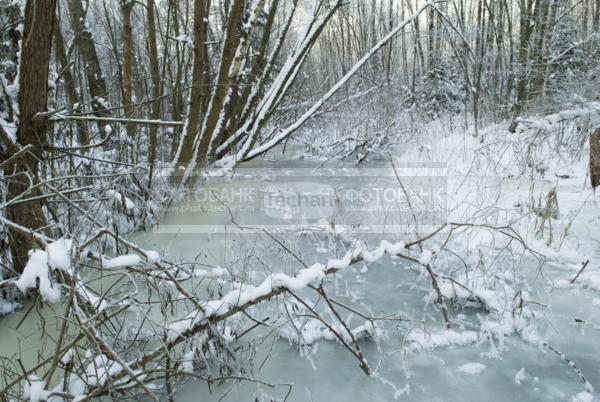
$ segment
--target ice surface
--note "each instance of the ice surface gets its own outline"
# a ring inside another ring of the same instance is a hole
[[[522,400],[568,401],[575,397],[588,398],[580,381],[565,363],[539,344],[543,339],[574,360],[593,384],[600,381],[595,355],[589,350],[598,350],[593,339],[600,334],[596,327],[574,325],[573,316],[588,316],[600,303],[591,301],[595,293],[593,269],[581,276],[575,285],[561,289],[556,285],[570,280],[580,267],[582,256],[597,256],[594,247],[600,236],[595,232],[589,242],[578,238],[576,251],[568,240],[558,250],[533,236],[527,237],[528,242],[547,257],[551,264],[544,271],[544,279],[536,278],[538,272],[529,260],[496,275],[503,281],[490,281],[490,277],[475,270],[467,278],[453,277],[460,282],[468,281],[472,293],[449,280],[439,279],[442,294],[456,304],[452,314],[460,320],[480,320],[476,326],[456,326],[450,330],[417,325],[405,334],[401,332],[380,340],[382,348],[392,355],[382,360],[378,378],[366,378],[356,371],[355,363],[339,348],[327,328],[317,320],[306,320],[301,328],[302,343],[313,347],[303,359],[293,346],[278,344],[271,359],[262,372],[273,382],[293,381],[295,385],[290,401],[316,400],[347,401],[393,399],[417,401],[442,400],[450,394],[458,400],[479,400],[502,401],[507,392]],[[365,264],[339,282],[340,295],[380,312],[397,305],[416,314],[438,314],[431,311],[421,312],[422,295],[415,288],[415,280],[404,263],[387,258],[388,249],[404,253],[404,246],[384,240],[363,250],[362,254]],[[497,177],[462,177],[472,169],[470,158],[464,164],[454,156],[463,154],[464,138],[448,137],[438,140],[430,153],[442,153],[452,159],[449,186],[458,189],[451,218],[459,222],[479,210],[487,197],[496,201],[498,193],[490,190],[502,184],[501,202],[508,210],[527,202],[530,185],[528,179]],[[579,210],[588,190],[583,191],[575,172],[585,172],[585,165],[553,167],[556,171],[568,171],[571,178],[559,181],[558,194],[562,217],[568,217],[571,210]],[[478,251],[499,240],[490,231],[482,230],[469,238],[469,248],[474,253],[461,255],[467,264],[478,264]],[[513,156],[498,144],[498,153],[491,152],[495,163],[501,154],[501,163],[489,170],[508,177],[515,174]],[[593,203],[587,203],[570,230],[588,233],[597,219]],[[420,263],[431,263],[435,254],[436,270],[443,259],[436,248],[425,246],[423,252],[414,254]],[[320,244],[312,249],[300,248],[303,256],[315,254],[314,260],[322,260],[331,249]],[[200,389],[209,392],[202,384],[194,384],[179,394],[182,401],[192,401]],[[363,340],[362,346],[370,363],[382,358],[373,344]],[[172,244],[172,251],[180,255],[195,248],[195,242],[191,239],[186,243]],[[242,398],[255,388],[243,385],[229,400]],[[214,259],[222,264],[223,255],[218,251],[223,243],[213,240],[210,251],[220,255]],[[280,333],[291,345],[296,345],[293,331]],[[513,300],[525,306],[522,311],[511,311]],[[346,254],[339,254],[340,266],[345,267]],[[589,301],[585,309],[580,308],[582,297]],[[482,145],[475,141],[467,154]],[[459,270],[460,264],[447,268],[451,271]],[[546,182],[535,190],[546,191]],[[478,166],[478,171],[486,171],[487,167]],[[597,326],[597,315],[590,318]],[[551,326],[543,318],[547,313]],[[474,198],[482,204],[472,204]],[[166,219],[178,219],[169,214]],[[561,220],[552,224],[561,226]],[[393,352],[401,349],[408,353]]]

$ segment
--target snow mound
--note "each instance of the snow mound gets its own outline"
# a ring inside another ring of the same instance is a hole
[[[21,292],[25,293],[30,289],[38,289],[42,298],[46,301],[54,303],[59,301],[61,293],[60,286],[53,283],[51,279],[51,275],[49,268],[48,253],[41,250],[36,250],[30,253],[30,257],[20,277],[15,283]]]
[[[45,389],[45,382],[37,377],[35,376],[30,376],[28,380],[25,384],[23,392],[23,398],[32,402],[38,402],[47,400],[50,394],[50,392]]]
[[[60,239],[52,243],[48,244],[47,248],[48,258],[48,263],[52,269],[59,269],[68,272],[71,268],[71,256],[72,240],[68,239]]]
[[[470,363],[468,363],[458,367],[457,371],[465,375],[472,376],[476,376],[482,373],[486,368],[486,366],[480,363],[474,362]]]
[[[160,262],[160,255],[158,251],[152,250],[147,250],[146,253],[148,262],[151,263],[156,263]]]
[[[31,250],[29,253],[29,259],[20,277],[15,283],[21,292],[25,293],[30,289],[38,288],[41,295],[44,300],[51,302],[57,302],[60,298],[60,285],[55,285],[51,279],[51,269],[59,269],[69,273],[71,266],[71,254],[72,240],[68,239],[60,239],[52,243],[48,244],[46,251],[42,250]]]
[[[17,309],[21,307],[22,306],[18,303],[12,302],[0,297],[0,316],[6,315],[11,313]]]
[[[574,396],[571,400],[573,402],[594,402],[595,400],[593,394],[587,391],[582,391]]]
[[[425,332],[421,330],[413,330],[406,338],[406,342],[408,343],[408,347],[414,351],[417,351],[425,349],[434,349],[444,347],[459,345],[465,345],[472,344],[478,341],[479,337],[478,333],[471,331],[458,332],[453,330],[445,330],[435,333]]]

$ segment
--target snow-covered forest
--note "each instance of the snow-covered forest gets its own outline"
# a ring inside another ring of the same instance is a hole
[[[600,210],[594,189],[600,185],[600,0],[0,0],[0,402],[118,400],[189,401],[597,401],[600,382]]]

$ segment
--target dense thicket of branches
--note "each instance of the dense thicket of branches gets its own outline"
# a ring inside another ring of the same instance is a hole
[[[417,0],[26,0],[0,1],[0,195],[0,289],[14,289],[14,278],[21,274],[34,250],[44,250],[56,239],[67,237],[75,240],[70,249],[74,267],[51,269],[49,274],[68,289],[67,317],[80,325],[71,345],[85,339],[119,370],[106,374],[112,380],[87,384],[89,397],[126,393],[133,388],[151,394],[138,369],[152,366],[147,373],[171,386],[170,377],[181,374],[172,365],[170,351],[203,332],[222,343],[217,324],[247,308],[285,293],[303,303],[286,281],[227,310],[191,325],[172,337],[164,327],[165,342],[151,351],[141,350],[126,364],[115,351],[131,346],[109,344],[109,321],[128,305],[115,303],[107,313],[101,299],[80,283],[80,262],[98,264],[107,248],[134,250],[147,266],[148,272],[129,272],[162,296],[161,281],[168,282],[198,310],[204,312],[203,300],[180,285],[192,274],[161,264],[122,238],[123,233],[153,225],[182,188],[195,186],[207,166],[231,166],[255,158],[286,142],[299,130],[314,121],[327,122],[328,112],[356,106],[355,99],[368,99],[357,123],[346,133],[349,139],[364,131],[370,133],[357,147],[369,148],[385,142],[383,135],[402,111],[417,119],[428,120],[444,114],[461,114],[476,136],[482,121],[503,122],[514,131],[521,116],[553,112],[564,104],[596,99],[600,89],[600,0],[454,0],[434,3]],[[365,374],[370,372],[353,332],[340,320],[339,327],[330,329],[358,361]],[[46,384],[51,384],[61,358],[69,348],[62,337],[47,359]],[[433,267],[424,264],[446,325],[451,325]],[[321,285],[309,289],[327,301],[332,313],[339,317]],[[6,392],[30,374],[28,370],[7,381]],[[416,258],[390,246],[387,252],[414,262]],[[335,264],[325,266],[324,277],[342,269]],[[71,390],[60,386],[56,394],[72,399]],[[363,254],[350,254],[346,266],[361,260]],[[172,301],[154,301],[167,311]],[[406,250],[425,242],[426,238],[405,246]],[[90,363],[82,353],[80,366]],[[309,313],[322,320],[317,311]]]
[[[597,1],[533,0],[514,2],[503,0],[460,0],[433,4],[394,36],[357,71],[352,68],[393,29],[425,4],[413,1],[365,0],[345,4],[341,1],[167,1],[158,6],[153,2],[64,0],[54,5],[56,23],[45,32],[52,35],[48,96],[35,96],[42,109],[52,111],[37,120],[48,122],[37,157],[48,161],[50,156],[62,169],[64,160],[86,175],[98,173],[92,158],[112,161],[103,167],[104,173],[124,164],[136,169],[135,191],[144,200],[149,200],[157,165],[186,165],[185,174],[173,182],[177,185],[197,177],[193,170],[222,159],[237,162],[254,157],[288,138],[322,108],[319,97],[345,99],[378,86],[374,113],[393,115],[398,108],[417,110],[421,116],[430,118],[445,112],[464,113],[466,122],[474,121],[476,129],[482,117],[513,121],[524,113],[550,112],[560,103],[579,98],[592,99],[598,93],[599,5]],[[20,2],[2,7],[3,40],[3,126],[8,128],[25,121],[18,107],[34,82],[17,78],[18,54],[37,59],[18,38],[22,30]],[[2,149],[16,145],[6,133]],[[31,139],[22,137],[16,142],[17,147],[29,144]],[[145,211],[143,217],[150,222],[157,211]],[[384,117],[375,131],[390,123]],[[356,75],[352,81],[343,80],[346,75]],[[334,87],[341,80],[350,85]]]

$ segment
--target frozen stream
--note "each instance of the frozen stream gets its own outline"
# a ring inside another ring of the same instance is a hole
[[[548,350],[526,341],[519,334],[491,342],[484,335],[477,341],[465,344],[429,348],[430,339],[424,336],[422,349],[406,342],[412,328],[425,328],[433,334],[442,332],[439,311],[426,300],[429,284],[421,271],[398,259],[386,257],[376,263],[352,268],[330,283],[329,289],[337,299],[375,315],[397,314],[414,319],[413,323],[385,323],[386,332],[378,341],[366,340],[360,343],[375,374],[368,378],[360,369],[354,357],[338,343],[321,339],[302,352],[286,339],[271,337],[259,344],[254,368],[248,376],[273,384],[293,384],[288,401],[372,401],[379,400],[444,401],[504,401],[509,400],[552,401],[590,398],[583,392],[584,385],[567,363]],[[550,259],[541,272],[524,261],[517,265],[515,275],[528,283],[532,298],[548,306],[535,309],[536,318],[534,326],[542,339],[563,353],[577,365],[593,386],[600,387],[600,308],[597,290],[586,287],[573,289],[552,289],[551,281],[572,277],[573,271]],[[199,233],[164,234],[193,225],[231,221],[224,212],[183,213],[173,210],[164,217],[156,233],[138,233],[133,239],[147,248],[206,265],[205,269],[240,266],[256,266],[251,271],[262,271],[261,263],[273,270],[292,274],[301,266],[268,237],[229,234],[213,236]],[[177,401],[218,400],[236,401],[251,400],[256,396],[283,398],[290,388],[283,385],[274,388],[250,382],[212,386],[211,390],[202,382],[190,380],[178,394]],[[343,254],[346,245],[333,241],[326,235],[289,236],[281,234],[280,239],[309,264]],[[577,234],[592,241],[587,243],[592,261],[600,258],[597,209],[582,210],[577,219],[588,232]],[[454,329],[460,332],[478,321],[478,315],[485,314],[481,309],[454,307],[450,313],[466,324],[465,328],[455,324]],[[243,167],[265,171],[255,185],[264,187],[272,180],[273,168],[282,164],[261,161]],[[559,191],[560,202],[571,194],[575,201],[580,180],[564,181],[564,191]],[[219,189],[237,188],[237,179],[211,178],[211,187]],[[332,163],[315,170],[315,175],[327,176],[334,187],[347,185],[348,180],[336,181],[328,171]],[[301,162],[283,164],[289,171],[307,166]],[[509,182],[504,185],[516,193],[518,183]],[[245,218],[242,212],[234,214],[239,224]],[[375,235],[368,240],[370,244],[377,244]],[[334,167],[352,169],[351,165]],[[257,318],[268,315],[257,313]],[[353,325],[362,323],[355,319]]]
[[[357,264],[326,283],[329,295],[371,316],[401,316],[409,321],[386,321],[381,324],[381,334],[374,339],[363,339],[360,344],[373,373],[369,378],[361,371],[355,358],[340,343],[322,338],[302,348],[279,334],[282,327],[256,329],[241,340],[241,346],[256,345],[255,355],[244,351],[242,359],[252,360],[251,370],[244,375],[255,380],[207,385],[204,381],[190,379],[181,386],[176,401],[239,401],[283,399],[288,393],[288,401],[498,401],[515,400],[538,401],[592,401],[575,371],[555,353],[532,342],[517,331],[499,339],[481,332],[481,322],[486,320],[487,312],[478,306],[451,305],[452,332],[444,331],[439,309],[430,301],[431,286],[422,268],[386,255],[380,261],[367,265]],[[373,164],[356,169],[353,165],[332,162],[322,165],[300,160],[293,162],[263,160],[244,165],[232,178],[210,177],[208,186],[218,197],[207,200],[207,194],[189,196],[174,205],[154,230],[131,234],[130,239],[146,249],[159,251],[164,259],[184,263],[194,262],[202,274],[197,288],[199,292],[227,292],[231,275],[258,283],[270,271],[292,275],[302,267],[298,260],[311,264],[342,256],[356,239],[364,240],[372,249],[381,240],[415,239],[411,233],[401,235],[386,225],[406,224],[414,217],[386,212],[383,224],[375,228],[364,226],[365,218],[355,215],[336,216],[337,231],[350,231],[337,238],[323,228],[332,222],[310,223],[316,212],[312,204],[299,220],[297,210],[262,216],[249,209],[238,209],[224,198],[245,186],[264,192],[276,181],[275,176],[291,176],[302,170],[301,187],[329,185],[334,188],[360,188],[366,181],[377,181]],[[575,363],[591,384],[600,389],[600,282],[595,275],[600,254],[600,236],[597,206],[588,201],[572,223],[573,241],[581,247],[581,255],[569,248],[571,262],[579,257],[591,259],[590,265],[578,281],[582,285],[568,288],[553,287],[574,275],[576,268],[565,263],[558,253],[549,257],[541,271],[529,258],[519,259],[502,274],[511,277],[510,282],[523,284],[537,305],[528,305],[533,313],[528,325],[545,341]],[[49,335],[39,333],[37,324],[29,319],[20,322],[29,305],[20,312],[0,318],[0,355],[9,356],[19,349],[27,366],[35,361],[36,345]],[[581,206],[581,176],[559,181],[558,196],[562,215]],[[519,181],[502,180],[509,203],[515,204],[521,192],[528,192]],[[274,300],[250,312],[259,320],[273,315],[278,304]],[[257,229],[257,224],[270,224],[269,231],[281,244]],[[506,323],[497,317],[512,315],[511,311],[500,311],[495,318],[499,328]],[[365,322],[353,316],[349,322],[353,328]],[[448,185],[451,190],[458,181],[450,174]],[[472,187],[458,180],[467,192],[479,191]],[[539,189],[554,183],[538,182]],[[305,293],[309,300],[316,300],[315,294]],[[452,267],[442,267],[443,273],[452,272]],[[281,224],[283,217],[294,226]],[[186,314],[182,308],[175,315]]]

